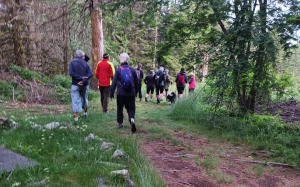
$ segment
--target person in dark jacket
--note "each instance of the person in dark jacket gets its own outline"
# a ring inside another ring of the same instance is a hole
[[[156,88],[156,93],[157,103],[160,103],[161,99],[162,100],[164,88],[164,81],[165,75],[163,71],[164,71],[164,68],[162,67],[160,67],[158,71],[155,73],[154,78],[156,85],[155,90]]]
[[[181,70],[177,75],[175,80],[178,93],[178,97],[179,99],[183,97],[183,93],[187,82],[188,82],[187,80],[187,76],[185,72],[185,69],[183,68],[181,68]]]
[[[117,96],[117,121],[118,125],[117,128],[123,128],[123,117],[124,119],[123,111],[124,105],[126,109],[128,114],[129,120],[129,122],[131,126],[131,130],[134,134],[136,132],[136,128],[134,119],[135,115],[136,106],[135,105],[135,96],[137,92],[138,88],[138,78],[135,69],[130,66],[129,65],[129,55],[126,53],[121,53],[119,58],[120,60],[121,66],[116,69],[115,73],[110,90],[110,98],[112,99],[114,96],[115,89],[117,88],[116,94]],[[125,89],[121,83],[121,71],[124,71],[124,68],[129,68],[131,72],[131,79],[134,85],[131,89]]]
[[[141,102],[142,100],[142,94],[141,90],[142,86],[142,81],[144,77],[144,73],[142,69],[142,64],[139,63],[137,68],[136,71],[139,82],[138,89],[136,96],[137,98],[137,94],[139,94],[139,98]]]
[[[146,85],[146,92],[145,101],[148,102],[148,97],[150,92],[150,102],[153,98],[153,96],[155,85],[155,81],[153,77],[154,77],[154,71],[152,70],[151,69],[149,73],[144,80],[144,82]]]
[[[77,50],[76,53],[76,57],[70,62],[69,67],[69,74],[72,78],[71,94],[72,106],[72,110],[74,114],[74,120],[78,122],[78,112],[82,112],[82,108],[84,108],[84,115],[86,118],[87,114],[87,105],[86,98],[85,94],[87,94],[87,88],[89,84],[89,80],[93,75],[90,67],[86,61],[84,59],[88,58],[82,50]]]

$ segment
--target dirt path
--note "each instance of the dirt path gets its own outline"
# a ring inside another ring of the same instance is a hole
[[[254,152],[244,147],[237,147],[227,143],[211,143],[200,137],[192,137],[192,135],[185,135],[180,132],[175,132],[171,135],[178,140],[177,142],[166,140],[144,140],[142,146],[144,155],[150,159],[161,175],[168,187],[300,187],[300,172],[288,167],[280,166],[270,166],[245,162],[242,161],[255,161],[253,160],[268,161],[269,152],[264,151],[258,151]]]

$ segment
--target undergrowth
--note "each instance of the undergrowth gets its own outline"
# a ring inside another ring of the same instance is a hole
[[[267,116],[236,113],[223,110],[219,110],[214,116],[211,111],[211,106],[202,101],[202,96],[197,97],[189,97],[177,102],[174,106],[170,115],[175,120],[179,120],[192,128],[197,132],[206,131],[206,133],[210,134],[212,138],[221,139],[232,142],[235,144],[239,144],[246,143],[250,145],[255,149],[261,149],[268,150],[272,159],[277,162],[287,163],[299,170],[300,168],[300,128],[299,124],[284,124],[279,118],[271,116]]]

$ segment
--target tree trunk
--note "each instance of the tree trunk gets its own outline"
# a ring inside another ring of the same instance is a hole
[[[203,63],[202,78],[202,83],[206,82],[205,81],[205,79],[208,73],[208,69],[209,55],[210,54],[206,53],[204,54]]]
[[[102,19],[102,14],[101,9],[97,6],[100,2],[100,0],[91,0],[90,5],[91,9],[92,35],[92,58],[91,56],[92,62],[92,69],[93,73],[95,73],[96,67],[99,61],[102,60],[103,50],[103,38]],[[92,79],[91,84],[91,88],[93,89],[97,89],[98,83],[97,78],[96,80],[95,75]]]
[[[20,7],[20,2],[16,0],[14,1],[14,5],[11,9],[12,20],[14,20],[10,23],[12,23],[12,34],[13,44],[15,59],[15,64],[22,67],[25,67],[26,65],[24,50],[24,47],[22,43],[23,42],[22,33],[22,28],[18,19],[19,19],[18,10]]]
[[[30,63],[29,65],[30,69],[31,69],[35,71],[41,71],[41,69],[42,65],[40,60],[38,58],[38,50],[39,52],[37,45],[40,41],[38,41],[40,37],[39,36],[35,29],[36,28],[34,24],[33,23],[29,23],[29,53]]]
[[[64,21],[63,28],[63,33],[64,31],[63,37],[64,37],[63,39],[65,43],[64,52],[64,71],[65,75],[68,75],[68,48],[69,32],[69,26],[68,22],[69,24],[68,11],[68,0],[66,0],[66,5],[64,6],[66,6],[64,11],[65,15],[63,21]]]
[[[157,16],[155,16],[156,23],[155,28],[154,44],[153,61],[153,68],[157,67],[156,53],[157,47],[156,48],[157,44],[158,32],[157,20]]]
[[[256,55],[256,63],[254,69],[254,76],[252,86],[250,92],[250,96],[249,111],[254,112],[257,96],[258,91],[260,87],[260,83],[262,82],[264,74],[264,67],[266,62],[265,55],[266,57],[265,51],[266,45],[265,47],[265,42],[261,42],[258,47],[258,52],[260,52],[260,53]],[[265,36],[267,32],[266,27],[267,29],[267,0],[259,0],[259,4],[260,8],[259,15],[261,22],[261,30],[260,28],[261,33],[260,38],[261,36],[261,40],[265,40]]]

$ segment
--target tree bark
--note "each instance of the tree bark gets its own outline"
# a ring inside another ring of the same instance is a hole
[[[91,0],[90,4],[91,10],[91,19],[92,25],[91,23],[92,29],[92,58],[91,56],[92,62],[92,69],[93,73],[95,73],[96,67],[99,61],[102,60],[103,50],[103,37],[102,18],[102,13],[101,9],[97,6],[100,2],[100,0]],[[91,88],[93,89],[97,89],[98,83],[97,78],[96,80],[95,75],[92,79],[91,84]]]
[[[13,4],[14,4],[12,8],[11,9],[11,13],[13,21],[11,22],[12,24],[12,33],[13,45],[15,57],[15,64],[22,67],[25,67],[26,64],[24,51],[24,47],[22,43],[23,42],[22,33],[22,28],[19,21],[18,9],[20,8],[20,2],[17,0],[15,0]]]
[[[63,37],[64,37],[63,39],[65,43],[64,52],[64,72],[67,77],[68,73],[68,48],[69,32],[69,26],[68,22],[69,24],[68,11],[68,0],[66,0],[65,11],[64,9],[65,15],[63,21],[64,21],[63,28],[63,33],[64,31]]]

